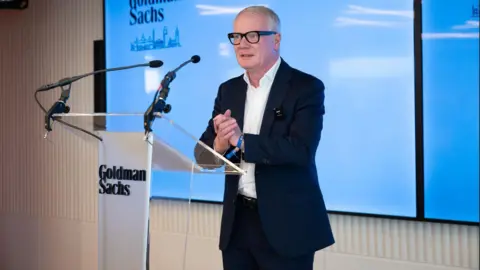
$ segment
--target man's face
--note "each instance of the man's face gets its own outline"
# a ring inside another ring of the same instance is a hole
[[[234,45],[237,61],[241,67],[247,70],[261,70],[268,64],[269,60],[273,59],[275,55],[275,51],[279,49],[279,39],[278,35],[262,35],[257,37],[257,33],[250,33],[247,37],[243,37],[238,45]],[[238,16],[234,23],[234,32],[244,34],[251,31],[271,31],[268,18],[261,14],[251,12],[247,12]],[[258,43],[250,43],[247,38],[254,42],[258,39]]]

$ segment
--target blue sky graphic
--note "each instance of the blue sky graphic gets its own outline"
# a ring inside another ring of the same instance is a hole
[[[466,0],[444,1],[423,1],[423,22],[424,109],[425,189],[425,215],[430,218],[445,219],[478,222],[479,218],[479,61],[479,17],[472,17],[472,8],[478,8],[478,1]]]

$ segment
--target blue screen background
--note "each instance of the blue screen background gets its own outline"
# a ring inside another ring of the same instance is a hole
[[[290,1],[268,0],[261,3],[275,9],[282,21],[282,56],[292,66],[319,77],[326,85],[326,112],[322,137],[316,157],[320,184],[328,210],[415,217],[416,213],[414,98],[413,4],[411,0],[307,1]],[[130,25],[130,1],[105,0],[105,19],[106,63],[108,68],[145,62],[159,58],[166,63],[159,69],[143,68],[107,74],[107,112],[120,113],[143,113],[152,100],[154,93],[165,74],[196,53],[203,59],[197,64],[191,64],[180,71],[172,85],[168,100],[174,108],[168,116],[198,138],[205,129],[210,118],[219,85],[226,80],[242,74],[226,34],[231,31],[234,17],[238,11],[253,3],[241,0],[226,1],[214,0],[185,0],[155,5],[154,9],[163,8],[164,18],[162,22]],[[195,177],[193,185],[189,185],[190,178],[182,174],[155,172],[152,181],[151,196],[187,198],[191,192],[193,199],[219,201],[223,199],[224,179],[222,175],[201,175]],[[155,50],[131,51],[132,42],[155,35],[155,39],[163,39],[163,29],[167,29],[167,39],[178,41],[181,46]],[[118,121],[108,120],[108,131],[143,131],[143,121]],[[150,7],[138,7],[137,11],[150,10]],[[178,143],[179,138],[169,137]],[[174,34],[178,27],[178,39]],[[187,153],[190,149],[181,149]]]
[[[425,210],[425,217],[430,218],[477,222],[479,221],[479,63],[479,22],[478,17],[473,17],[474,9],[478,7],[478,1],[466,0],[445,1],[423,0],[423,68],[424,78],[423,82],[424,104]]]

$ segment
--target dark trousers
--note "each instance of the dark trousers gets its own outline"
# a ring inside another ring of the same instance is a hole
[[[278,254],[270,245],[263,231],[257,210],[255,201],[246,200],[240,195],[236,202],[236,215],[230,242],[228,248],[222,252],[224,270],[313,270],[314,253],[294,258],[285,257]]]

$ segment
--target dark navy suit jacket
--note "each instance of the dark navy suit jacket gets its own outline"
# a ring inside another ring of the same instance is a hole
[[[244,134],[244,152],[242,158],[247,162],[256,164],[255,175],[258,209],[263,228],[269,242],[277,252],[285,256],[295,256],[315,252],[335,243],[325,205],[318,181],[315,160],[315,155],[320,139],[323,126],[324,104],[324,85],[321,80],[291,67],[282,59],[270,91],[259,135]],[[244,127],[243,122],[247,85],[242,75],[221,84],[214,104],[213,117],[230,109],[240,128]],[[225,249],[228,245],[235,216],[235,201],[237,197],[239,176],[235,175],[226,175],[220,241],[220,249]],[[212,119],[199,140],[213,148],[213,143],[216,136]],[[195,156],[199,164],[208,164],[214,155],[207,151],[202,151],[196,146]],[[283,117],[277,116],[273,109],[280,109]]]

